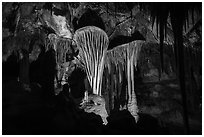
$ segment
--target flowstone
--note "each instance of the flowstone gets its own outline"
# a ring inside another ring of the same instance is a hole
[[[90,113],[95,113],[97,115],[101,116],[104,125],[107,125],[108,122],[106,118],[108,117],[108,114],[105,108],[105,99],[102,97],[98,95],[93,94],[89,95],[87,94],[89,93],[85,92],[85,95],[84,100],[83,98],[81,105],[80,103],[81,107],[79,108],[84,109],[85,112]]]

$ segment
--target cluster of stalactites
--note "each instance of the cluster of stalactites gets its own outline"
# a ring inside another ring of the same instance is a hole
[[[72,50],[71,49],[72,40],[71,39],[59,37],[54,34],[51,34],[48,36],[49,40],[50,43],[46,45],[50,46],[51,44],[56,52],[56,59],[57,63],[61,64],[66,62],[66,53],[70,51],[68,50]],[[49,48],[48,46],[47,48]]]
[[[139,117],[138,114],[139,110],[137,105],[137,101],[135,92],[134,81],[134,69],[135,69],[137,65],[137,61],[139,57],[139,53],[142,45],[143,45],[144,41],[135,41],[133,42],[121,45],[107,52],[106,58],[105,61],[105,69],[106,67],[110,75],[115,76],[119,75],[119,81],[118,81],[112,77],[108,77],[111,79],[114,79],[112,80],[107,80],[109,81],[113,81],[110,83],[112,83],[111,87],[116,87],[110,89],[121,90],[121,84],[124,79],[123,78],[124,73],[127,80],[127,86],[126,91],[110,91],[113,92],[123,94],[120,92],[125,92],[125,97],[127,100],[127,104],[124,104],[128,107],[127,108],[133,116],[134,117],[136,122],[137,122]],[[115,74],[110,74],[113,73]]]
[[[122,69],[122,71],[121,72],[126,70],[128,60],[132,60],[132,62],[135,68],[136,68],[140,50],[141,50],[141,47],[144,42],[139,40],[138,41],[134,41],[130,43],[124,44],[116,47],[112,49],[107,51],[107,54],[105,60],[105,67],[107,67],[110,74],[111,67],[111,63],[115,65],[116,69]]]
[[[103,72],[104,64],[104,60],[106,55],[107,47],[108,49],[109,40],[107,35],[104,31],[97,27],[91,26],[88,26],[81,28],[76,31],[74,37],[74,39],[79,49],[79,58],[84,65],[85,71],[86,69],[87,76],[93,92],[94,94],[101,95],[101,89]]]
[[[68,70],[69,69],[66,62],[67,62],[66,55],[67,57],[67,53],[73,52],[71,47],[72,45],[72,40],[67,38],[63,38],[58,36],[54,34],[50,34],[48,37],[49,41],[48,39],[46,46],[46,50],[47,50],[52,47],[55,51],[55,54],[57,66],[57,77],[58,81],[64,81],[66,83],[64,80],[65,80],[65,76],[66,70]]]
[[[69,50],[71,50],[71,43],[72,43],[70,39],[60,39],[62,40],[58,41],[57,52],[57,61],[60,63],[65,63],[66,61],[66,53],[73,52]]]

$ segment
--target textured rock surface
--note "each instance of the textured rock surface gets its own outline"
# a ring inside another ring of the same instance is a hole
[[[15,55],[20,54],[19,50],[23,49],[30,52],[36,60],[38,53],[38,49],[31,51],[32,40],[38,39],[47,46],[47,38],[51,32],[60,37],[72,38],[75,30],[75,23],[78,23],[88,8],[92,9],[98,17],[100,17],[104,23],[106,32],[110,41],[120,35],[128,36],[136,31],[144,38],[148,44],[142,46],[141,52],[135,76],[135,91],[137,98],[138,109],[134,103],[128,107],[132,107],[130,112],[134,115],[137,111],[139,109],[141,113],[144,113],[155,117],[167,123],[181,124],[181,130],[182,128],[182,105],[181,101],[182,99],[176,73],[175,60],[173,46],[174,41],[172,27],[170,17],[167,21],[167,35],[164,40],[164,71],[161,72],[159,39],[161,38],[157,32],[157,21],[153,24],[151,13],[141,10],[139,5],[131,6],[127,6],[126,3],[85,3],[2,3],[2,55],[3,61],[6,61],[13,51]],[[200,15],[196,13],[194,17],[189,13],[189,18],[187,26],[183,33],[183,37],[185,49],[185,69],[187,75],[185,79],[187,91],[187,97],[191,128],[195,128],[200,129],[202,116],[200,116],[202,109],[202,58],[202,19]],[[114,109],[115,98],[119,93],[103,91],[108,104],[107,108]],[[107,81],[103,84],[106,86],[112,82],[116,81],[120,81],[121,77],[118,78],[117,75],[113,74],[113,81]],[[8,73],[14,73],[19,69],[8,67]],[[178,129],[175,125],[170,125],[172,128],[172,133],[176,133]],[[62,44],[60,51],[65,51],[63,47],[66,44]],[[10,95],[14,99],[16,94]],[[65,58],[60,56],[60,59],[64,60]],[[7,70],[3,70],[4,74],[6,73]],[[92,21],[88,19],[83,19],[84,20]],[[116,89],[114,86],[110,88]],[[62,122],[64,120],[59,118]],[[133,5],[135,3],[129,3]],[[121,89],[124,91],[127,89]],[[15,107],[11,108],[15,110]]]
[[[85,112],[90,113],[95,113],[97,115],[101,116],[102,120],[103,120],[103,124],[106,125],[108,124],[108,122],[106,118],[108,117],[108,114],[105,107],[106,103],[105,105],[105,101],[103,97],[96,95],[88,95],[88,97],[83,99],[82,103],[79,105],[81,105],[81,109],[84,109]]]

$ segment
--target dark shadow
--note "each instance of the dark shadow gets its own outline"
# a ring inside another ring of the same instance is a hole
[[[86,9],[88,10],[80,17],[81,18],[77,20],[77,18],[74,18],[72,23],[73,23],[75,31],[80,28],[87,26],[95,26],[100,28],[105,31],[105,26],[103,21],[101,17],[99,16],[98,15],[96,12],[90,9]],[[78,24],[77,22],[78,20]]]
[[[44,59],[45,53],[45,49],[43,45],[39,45],[41,51],[37,59],[37,60],[34,61],[30,63],[30,82],[33,83],[39,83],[41,86],[43,83],[43,74],[44,76],[43,71]]]
[[[42,86],[44,93],[45,98],[49,100],[50,99],[55,95],[54,88],[54,80],[56,76],[57,72],[56,67],[56,61],[55,50],[52,48],[51,48],[46,52],[45,52],[43,64],[42,67],[43,65],[43,71],[42,69],[43,74],[43,78],[41,79],[43,79]]]
[[[82,69],[78,68],[76,68],[72,73],[69,78],[68,81],[68,82],[70,86],[71,91],[71,95],[75,98],[80,98],[84,97],[85,87],[85,85],[84,80],[86,76],[86,74]]]
[[[138,31],[136,30],[131,36],[119,35],[115,36],[112,40],[111,38],[108,48],[108,50],[110,49],[114,49],[113,48],[123,44],[129,43],[136,40],[146,40],[142,34]]]
[[[2,81],[5,82],[10,79],[17,79],[17,78],[19,75],[19,66],[18,59],[17,55],[13,52],[8,58],[5,62],[2,63]]]

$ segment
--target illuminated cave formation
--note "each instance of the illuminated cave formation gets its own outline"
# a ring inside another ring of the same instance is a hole
[[[84,64],[88,79],[92,89],[93,93],[97,95],[101,95],[102,75],[103,75],[104,61],[109,42],[107,34],[102,30],[99,28],[92,26],[87,26],[89,27],[84,27],[79,29],[75,32],[74,39],[76,42],[76,43],[80,50],[79,53],[79,58]]]
[[[120,108],[127,108],[134,117],[137,123],[138,119],[138,109],[137,102],[134,85],[134,68],[136,68],[140,50],[142,45],[145,42],[141,41],[134,41],[129,43],[118,46],[107,52],[106,60],[105,61],[105,65],[106,69],[111,77],[106,76],[105,80],[112,82],[107,85],[107,87],[108,91],[115,92],[116,96],[120,96],[121,92],[125,92],[127,103],[123,104],[120,104]],[[125,76],[127,79],[127,83],[128,81],[127,87],[125,91],[121,91],[122,81],[123,75],[125,71]],[[108,80],[106,79],[111,78]],[[118,76],[117,78],[115,77]]]
[[[156,3],[112,2],[45,2],[2,2],[2,9],[2,130],[3,134],[195,134],[202,134],[202,56],[202,3]]]

